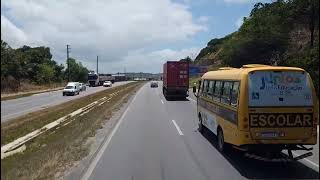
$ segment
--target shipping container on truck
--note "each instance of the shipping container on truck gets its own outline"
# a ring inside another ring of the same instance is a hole
[[[113,84],[115,81],[115,77],[114,77],[110,74],[98,74],[93,72],[89,72],[88,75],[88,83],[90,87],[101,86],[106,81],[111,81]]]
[[[189,64],[188,62],[174,61],[167,61],[163,66],[163,93],[166,98],[173,98],[177,97],[185,98],[188,96],[189,80]]]

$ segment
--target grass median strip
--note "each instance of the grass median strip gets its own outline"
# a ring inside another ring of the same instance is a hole
[[[85,145],[86,140],[94,135],[97,129],[101,128],[103,125],[121,105],[127,101],[131,95],[135,93],[142,84],[140,83],[132,83],[107,92],[97,96],[105,102],[99,106],[97,104],[92,108],[88,108],[89,112],[80,116],[82,114],[78,114],[66,121],[51,129],[39,136],[26,143],[26,148],[24,152],[6,158],[1,161],[1,178],[6,179],[53,179],[59,176],[59,172],[62,172],[72,165],[72,163],[79,160],[88,153],[88,146]],[[108,94],[114,93],[112,92],[118,92],[110,98],[106,98]],[[93,103],[95,98],[94,99],[90,99]]]
[[[134,84],[133,82],[128,84],[119,86],[109,89],[93,94],[74,100],[55,106],[38,111],[19,117],[1,124],[1,146],[8,143],[33,131],[42,127],[47,124],[56,120],[68,114],[89,104],[102,98],[118,91],[123,88]]]
[[[87,105],[86,106],[79,109],[56,120],[46,125],[41,128],[31,132],[26,135],[15,140],[1,147],[1,159],[7,157],[10,153],[11,155],[10,150],[11,151],[22,145],[45,132],[63,123],[73,117],[79,114],[85,112],[89,112],[95,105],[99,103],[98,107],[99,106],[103,104],[103,103],[111,99],[112,97],[107,98],[107,96],[104,97]],[[117,91],[117,93],[125,90],[130,87],[130,86]],[[74,120],[73,118],[71,121]]]

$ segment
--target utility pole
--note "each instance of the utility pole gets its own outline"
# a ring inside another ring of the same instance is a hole
[[[96,72],[98,75],[98,55],[97,58],[97,63]]]
[[[67,47],[67,61],[68,75],[68,82],[70,82],[70,72],[69,59],[69,55],[70,45],[66,45]]]

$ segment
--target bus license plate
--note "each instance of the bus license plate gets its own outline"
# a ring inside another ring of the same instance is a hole
[[[274,138],[278,137],[278,133],[274,132],[261,132],[260,136],[261,134],[261,137],[266,138]]]

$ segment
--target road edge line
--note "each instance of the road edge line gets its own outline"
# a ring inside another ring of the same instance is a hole
[[[304,161],[304,163],[306,163],[312,166],[313,167],[315,167],[311,169],[317,168],[315,170],[319,172],[319,165],[312,161],[306,158],[302,159],[301,159],[300,163],[302,161]],[[294,152],[292,152],[294,155],[298,156],[300,155]]]
[[[111,141],[111,140],[113,136],[116,132],[130,108],[130,106],[135,100],[140,90],[137,92],[132,100],[125,111],[121,116],[114,128],[112,130],[110,134],[109,134],[107,139],[104,143],[101,148],[98,152],[97,154],[92,161],[84,174],[81,178],[81,180],[88,180],[90,177],[92,173],[99,161],[101,157],[105,151]]]
[[[196,103],[197,101],[189,97],[187,97],[187,99],[192,101]]]

